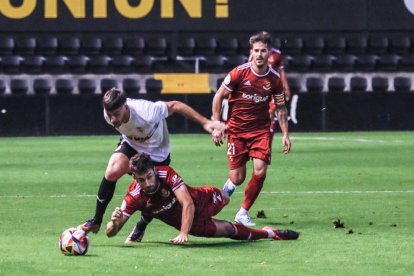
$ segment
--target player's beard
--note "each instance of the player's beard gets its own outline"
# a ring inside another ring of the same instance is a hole
[[[258,69],[260,69],[264,68],[267,64],[267,59],[263,58],[260,59],[256,58],[255,60],[255,64]]]
[[[148,190],[144,190],[145,194],[150,195],[154,195],[159,190],[160,186],[160,182],[158,180],[155,186],[154,184],[154,187]]]

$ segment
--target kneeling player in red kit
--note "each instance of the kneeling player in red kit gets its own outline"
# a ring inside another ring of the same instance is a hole
[[[179,230],[179,234],[170,240],[172,243],[181,244],[187,242],[189,235],[204,237],[226,237],[236,240],[255,240],[268,238],[278,240],[296,240],[300,234],[292,230],[281,230],[266,226],[260,230],[247,227],[243,225],[213,218],[230,201],[226,192],[218,188],[211,186],[194,187],[188,186],[170,166],[154,166],[149,156],[142,153],[138,153],[130,159],[130,168],[134,180],[130,186],[121,207],[117,207],[112,214],[111,221],[107,224],[106,233],[108,237],[115,236],[135,211],[140,211],[144,214],[148,214]]]

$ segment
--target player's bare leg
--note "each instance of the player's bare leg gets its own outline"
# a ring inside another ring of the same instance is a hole
[[[266,225],[263,229],[255,229],[247,227],[241,224],[234,224],[223,220],[213,219],[216,226],[216,230],[215,237],[227,237],[236,240],[249,240],[268,239],[266,238],[277,240],[295,240],[299,237],[299,233],[295,231],[286,229],[276,229]]]
[[[108,163],[108,165],[103,178],[100,185],[97,196],[95,216],[82,225],[78,226],[87,233],[91,232],[96,233],[99,231],[103,218],[106,209],[114,194],[115,189],[117,180],[127,173],[129,172],[129,159],[125,154],[121,153],[113,153]]]

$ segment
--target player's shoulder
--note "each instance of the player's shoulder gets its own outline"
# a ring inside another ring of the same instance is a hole
[[[270,51],[271,54],[276,54],[281,55],[281,50],[277,48],[271,48]]]
[[[130,107],[135,108],[142,107],[140,106],[146,105],[152,102],[142,99],[137,99],[127,98],[126,104]]]
[[[175,173],[174,169],[172,167],[164,165],[160,165],[162,166],[156,166],[157,171],[159,179],[166,179],[170,173]]]
[[[280,78],[280,76],[279,72],[270,66],[269,67],[269,73],[268,71],[269,76],[274,77]]]
[[[128,189],[128,194],[132,196],[133,197],[135,197],[139,195],[141,191],[141,187],[138,183],[138,182],[134,180],[130,185]]]

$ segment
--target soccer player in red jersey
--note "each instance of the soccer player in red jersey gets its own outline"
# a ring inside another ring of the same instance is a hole
[[[291,148],[291,143],[288,132],[288,114],[285,105],[285,98],[280,74],[273,68],[267,65],[270,52],[271,38],[267,32],[261,32],[250,37],[250,53],[252,61],[241,65],[233,69],[226,77],[213,98],[212,109],[212,119],[217,120],[221,118],[221,108],[223,99],[228,97],[229,109],[227,124],[227,153],[230,170],[228,179],[223,189],[231,195],[235,188],[243,183],[246,177],[246,163],[251,158],[253,162],[253,174],[245,190],[245,196],[241,208],[235,217],[235,221],[252,227],[256,224],[251,221],[248,212],[260,193],[266,176],[267,168],[271,161],[271,148],[272,140],[271,119],[269,115],[269,103],[273,100],[275,104],[278,120],[282,135],[283,153],[288,154]],[[222,142],[221,133],[213,131],[213,141],[219,146]]]
[[[194,187],[188,186],[176,172],[170,166],[155,166],[148,155],[142,153],[138,153],[130,159],[130,170],[134,179],[125,197],[121,207],[117,207],[112,214],[111,221],[107,224],[106,233],[109,238],[116,235],[134,212],[138,210],[145,214],[158,219],[180,231],[178,235],[169,242],[180,244],[188,242],[188,235],[207,237],[227,237],[237,240],[253,240],[269,238],[277,240],[292,240],[298,238],[299,233],[292,230],[280,230],[267,226],[260,230],[248,228],[241,224],[237,224],[211,218],[220,212],[223,207],[228,204],[229,200],[227,193],[220,189],[212,186]]]

